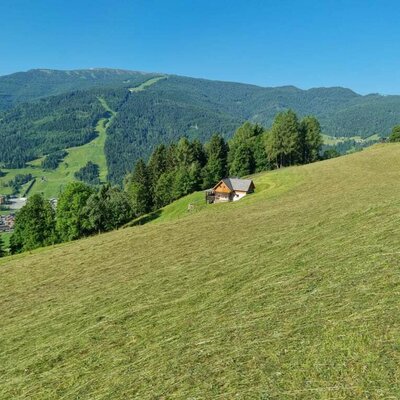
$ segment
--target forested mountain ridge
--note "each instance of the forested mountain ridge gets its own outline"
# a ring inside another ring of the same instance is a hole
[[[0,157],[0,166],[19,167],[28,161],[51,152],[86,143],[95,137],[94,128],[104,111],[97,99],[102,97],[117,114],[107,130],[105,149],[110,181],[120,182],[125,174],[131,170],[136,160],[141,157],[147,158],[158,143],[172,143],[184,135],[206,141],[217,131],[227,138],[246,120],[269,127],[277,113],[291,108],[300,116],[315,115],[321,123],[323,132],[331,136],[346,137],[367,137],[376,133],[385,137],[392,127],[400,122],[400,96],[360,95],[348,89],[338,87],[303,90],[292,86],[267,88],[246,84],[206,80],[179,76],[108,69],[71,71],[36,70],[0,77],[0,133],[1,146]]]
[[[4,76],[0,76],[0,110],[8,109],[15,105],[23,102],[30,101],[49,96],[56,95],[76,90],[83,90],[102,87],[117,87],[129,85],[135,86],[153,77],[161,75],[161,74],[139,72],[116,69],[100,68],[95,68],[91,69],[75,70],[68,71],[45,69],[33,69],[26,72],[19,72]]]

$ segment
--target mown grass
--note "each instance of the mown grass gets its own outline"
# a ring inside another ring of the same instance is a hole
[[[37,193],[43,193],[46,198],[58,197],[66,184],[74,180],[74,173],[84,166],[89,160],[99,165],[100,173],[100,180],[105,183],[108,171],[106,159],[104,151],[104,146],[106,138],[106,130],[108,126],[115,114],[109,107],[103,98],[98,99],[105,109],[113,115],[109,118],[103,118],[99,120],[96,126],[96,131],[98,135],[94,140],[84,145],[66,149],[68,154],[60,164],[56,170],[43,170],[41,167],[42,158],[30,162],[26,168],[18,169],[1,169],[7,174],[0,179],[0,194],[11,194],[11,188],[3,186],[4,184],[12,179],[18,174],[31,174],[37,179],[29,193],[31,195]],[[21,194],[25,191],[22,188]]]
[[[113,232],[0,261],[0,398],[13,399],[284,399],[383,399],[400,397],[400,268],[399,245],[400,199],[398,187],[400,180],[400,145],[378,145],[356,154],[313,164],[255,176],[256,193],[235,203],[212,205],[193,213],[185,211],[184,205],[171,205],[156,222]]]

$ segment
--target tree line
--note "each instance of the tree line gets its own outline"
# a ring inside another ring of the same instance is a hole
[[[42,194],[36,194],[28,198],[26,205],[17,213],[14,230],[10,240],[10,250],[12,254],[28,251],[40,247],[73,240],[97,233],[106,232],[117,228],[129,221],[134,217],[133,211],[126,192],[119,188],[108,184],[98,188],[79,182],[71,182],[66,187],[59,199],[56,208],[50,201],[45,199]]]
[[[152,153],[147,164],[142,159],[135,163],[134,171],[125,178],[124,186],[130,197],[136,213],[140,215],[162,207],[183,196],[197,190],[210,188],[227,175],[240,177],[262,171],[293,165],[309,163],[319,159],[322,143],[321,126],[315,117],[309,116],[299,120],[294,111],[290,110],[277,115],[271,129],[267,130],[260,125],[247,122],[238,128],[230,141],[226,142],[222,136],[215,134],[203,145],[197,140],[189,141],[187,137],[182,137],[177,144],[166,145],[160,144]]]
[[[318,120],[314,117],[306,117],[300,120],[294,112],[290,110],[278,114],[270,130],[266,130],[262,126],[247,122],[237,129],[229,143],[220,134],[214,134],[209,141],[203,144],[197,139],[191,141],[186,137],[182,137],[178,142],[167,145],[162,144],[156,147],[147,163],[141,159],[137,161],[132,172],[125,177],[123,187],[114,187],[109,184],[101,186],[78,182],[69,183],[60,195],[56,208],[40,194],[32,195],[16,217],[15,228],[10,240],[11,253],[16,253],[51,244],[73,240],[86,236],[115,229],[133,219],[158,209],[181,197],[198,190],[211,188],[221,179],[227,176],[243,176],[266,170],[311,162],[318,160],[322,143],[321,129]],[[78,178],[82,179],[86,177],[89,182],[98,184],[98,176],[93,169],[93,164],[85,167]]]

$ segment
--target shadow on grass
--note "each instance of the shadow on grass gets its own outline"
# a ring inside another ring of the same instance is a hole
[[[156,219],[162,214],[162,210],[160,209],[139,217],[124,225],[124,229],[126,227],[131,227],[139,225],[143,225]]]

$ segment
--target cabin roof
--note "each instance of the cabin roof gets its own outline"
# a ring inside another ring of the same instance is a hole
[[[249,179],[229,178],[228,178],[221,179],[229,189],[233,191],[241,191],[246,192],[250,190],[253,182]]]

